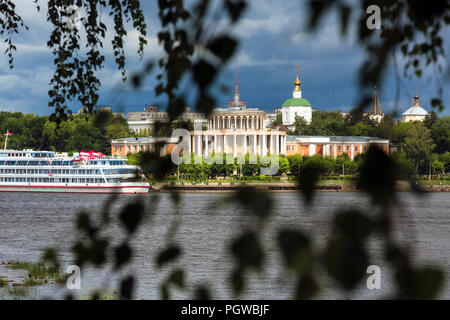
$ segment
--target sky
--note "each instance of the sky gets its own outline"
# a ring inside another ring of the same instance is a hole
[[[291,98],[296,73],[295,66],[300,65],[300,77],[303,96],[311,102],[313,109],[350,111],[358,101],[359,93],[357,81],[357,71],[364,56],[362,50],[354,43],[353,36],[341,37],[335,15],[326,19],[317,33],[309,34],[304,31],[307,13],[302,0],[260,0],[249,1],[250,5],[233,32],[240,40],[238,51],[218,81],[230,88],[228,93],[219,93],[216,97],[219,106],[223,106],[232,97],[236,68],[238,72],[241,98],[246,101],[248,107],[256,107],[269,112],[280,107],[285,100]],[[41,11],[37,12],[32,0],[17,0],[17,10],[30,28],[14,38],[17,48],[13,69],[9,68],[6,55],[0,62],[0,110],[33,113],[41,115],[49,114],[54,110],[48,107],[48,85],[54,70],[53,57],[46,44],[52,28],[46,20],[45,0],[40,0]],[[121,83],[121,76],[113,61],[111,44],[105,46],[106,66],[98,74],[102,84],[99,104],[111,106],[114,111],[126,112],[143,110],[145,105],[160,105],[164,110],[164,99],[154,95],[155,78],[150,76],[145,82],[141,90],[137,91]],[[423,106],[430,111],[429,100],[437,95],[437,82],[442,81],[431,68],[422,78],[405,79],[401,76],[399,100],[396,99],[397,84],[394,67],[390,67],[383,82],[377,85],[383,112],[402,112],[410,106],[417,87]],[[137,33],[131,30],[126,38],[127,68],[129,74],[140,69],[148,60],[157,61],[163,51],[159,45],[156,37],[160,27],[157,12],[156,1],[142,1],[145,16],[148,28],[148,44],[142,61],[137,54]],[[450,105],[450,98],[447,81],[443,97],[445,105]],[[76,112],[80,106],[75,102],[69,105]],[[437,115],[450,115],[450,107]],[[450,34],[447,28],[445,35],[448,45]],[[110,22],[110,17],[104,17],[106,24]],[[0,53],[5,47],[0,45]]]

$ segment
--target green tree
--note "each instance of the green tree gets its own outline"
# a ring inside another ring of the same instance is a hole
[[[431,137],[430,131],[420,122],[415,122],[408,132],[408,136],[409,137],[405,138],[404,151],[408,158],[412,159],[415,164],[417,172],[422,173],[427,173],[428,165],[430,164],[432,152],[434,150],[435,146]]]
[[[374,128],[368,124],[363,122],[359,122],[354,125],[355,126],[349,127],[349,131],[350,135],[357,136],[373,136],[374,130]]]
[[[412,122],[398,122],[393,128],[391,136],[391,143],[400,145],[401,150],[405,144],[405,140],[408,136],[414,125]]]
[[[431,128],[438,118],[439,118],[437,114],[434,110],[431,110],[426,116],[424,121],[424,125],[429,129],[431,129]]]
[[[278,173],[281,174],[289,172],[290,168],[289,166],[289,162],[287,158],[285,156],[281,155],[279,157],[279,168]]]
[[[440,153],[450,152],[450,116],[446,116],[439,119],[437,119],[431,127],[431,135],[436,146],[435,152]]]
[[[282,113],[278,113],[277,115],[276,113],[276,119],[272,121],[271,126],[272,128],[278,125],[282,124]]]
[[[295,175],[298,175],[300,172],[300,170],[303,158],[299,155],[291,155],[287,157],[287,159],[289,163],[290,172]]]
[[[296,116],[295,119],[295,128],[293,132],[292,131],[292,135],[310,135],[309,126],[307,122],[304,118],[300,116]]]

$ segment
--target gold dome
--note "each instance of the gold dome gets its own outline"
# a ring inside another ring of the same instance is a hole
[[[294,91],[301,91],[300,87],[301,81],[299,79],[299,67],[297,64],[296,68],[297,72],[297,76],[295,81],[294,84],[295,86]]]

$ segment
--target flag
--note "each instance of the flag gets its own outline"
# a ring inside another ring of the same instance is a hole
[[[103,153],[99,152],[94,152],[96,151],[91,150],[89,153],[91,157],[95,158],[93,159],[98,158],[102,158],[104,156]]]

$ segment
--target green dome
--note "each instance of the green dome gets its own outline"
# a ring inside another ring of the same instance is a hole
[[[292,98],[285,101],[282,106],[311,106],[311,104],[308,100],[301,98]]]

